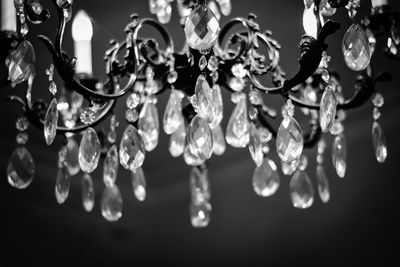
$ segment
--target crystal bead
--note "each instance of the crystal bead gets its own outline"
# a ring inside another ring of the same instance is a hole
[[[170,154],[174,157],[178,157],[183,154],[185,145],[186,131],[184,121],[172,135],[171,134],[169,145],[169,150]]]
[[[214,119],[214,113],[215,109],[213,105],[214,104],[213,99],[213,93],[204,75],[199,75],[196,82],[195,89],[195,100],[196,111],[198,115],[209,123],[212,123]]]
[[[191,150],[189,146],[190,145],[186,145],[184,151],[183,157],[186,164],[190,166],[198,166],[204,163],[204,160],[202,160],[198,157],[192,154]]]
[[[346,63],[349,68],[355,71],[360,71],[364,69],[369,65],[371,57],[369,43],[366,35],[361,25],[357,24],[352,24],[345,34],[343,38],[342,45],[342,49],[344,57]]]
[[[346,166],[347,150],[345,136],[342,134],[336,136],[333,143],[332,152],[332,156],[333,164],[336,170],[337,175],[342,179],[345,175],[346,170]]]
[[[66,23],[70,21],[72,17],[72,7],[67,7],[69,8],[64,8],[63,11],[63,15],[65,19],[65,21]]]
[[[29,121],[27,117],[23,116],[19,118],[18,118],[16,122],[16,129],[21,132],[26,131],[28,129],[29,125]]]
[[[232,66],[231,71],[234,76],[240,79],[244,79],[242,78],[246,77],[247,71],[241,63],[237,63]]]
[[[34,75],[35,73],[35,66],[34,68],[35,60],[35,52],[33,47],[29,41],[25,40],[18,45],[15,51],[10,55],[9,59],[8,70],[9,78],[13,84],[17,84],[27,80],[29,76]]]
[[[273,195],[277,190],[279,186],[280,182],[280,177],[278,173],[277,168],[275,164],[272,160],[268,158],[264,158],[261,165],[256,167],[253,175],[252,182],[253,188],[256,194],[263,197],[267,197]]]
[[[118,150],[115,144],[109,150],[106,157],[104,161],[103,172],[103,181],[105,185],[110,187],[113,186],[117,178],[118,172],[119,163]]]
[[[140,101],[140,96],[136,93],[132,93],[127,97],[126,101],[126,105],[128,109],[134,109],[139,105]]]
[[[217,19],[209,8],[203,5],[199,5],[198,7],[194,8],[188,17],[186,21],[184,29],[186,37],[186,41],[191,48],[198,50],[205,50],[213,46],[218,36],[220,29],[219,23]]]
[[[226,139],[227,143],[234,147],[246,147],[249,142],[250,137],[249,132],[249,124],[247,116],[247,108],[246,97],[243,93],[240,100],[237,104],[229,120],[226,130]]]
[[[343,133],[344,129],[344,127],[342,123],[338,120],[334,120],[333,125],[331,127],[329,132],[333,135],[338,135],[342,133]]]
[[[233,77],[232,76],[229,80],[229,87],[234,91],[239,92],[243,90],[245,86],[245,80],[241,78]]]
[[[223,155],[226,149],[226,145],[224,136],[223,131],[220,125],[218,125],[213,129],[211,129],[212,133],[213,145],[213,153],[216,155]]]
[[[281,165],[282,173],[285,175],[292,175],[297,169],[300,163],[300,158],[299,158],[289,162],[281,161]]]
[[[373,110],[373,118],[374,120],[378,120],[380,118],[381,114],[378,108],[376,106]]]
[[[256,120],[258,116],[258,110],[253,106],[251,106],[250,108],[249,106],[248,115],[251,121],[252,120]]]
[[[163,118],[163,126],[165,133],[170,134],[171,134],[177,130],[182,123],[184,123],[184,119],[182,115],[181,96],[181,92],[174,90],[172,90],[165,110]]]
[[[382,107],[383,107],[384,103],[384,99],[382,95],[379,93],[375,93],[373,96],[372,102],[374,106],[379,108]]]
[[[259,131],[253,123],[251,123],[249,129],[250,136],[249,143],[249,148],[250,154],[252,158],[256,165],[256,166],[260,166],[262,164],[263,160],[263,146],[262,146],[260,133]]]
[[[96,114],[93,107],[87,107],[83,109],[79,117],[82,123],[86,124],[87,125],[94,123],[96,119]]]
[[[308,159],[306,155],[301,155],[300,159],[299,160],[299,164],[298,169],[302,171],[303,171],[307,168],[308,164]]]
[[[79,154],[78,158],[80,167],[84,172],[89,173],[93,172],[97,167],[99,161],[100,153],[100,149],[101,147],[99,139],[95,130],[89,127],[84,132],[80,143],[79,150]]]
[[[196,204],[200,204],[204,202],[209,202],[211,195],[210,186],[208,178],[208,173],[207,169],[200,168],[198,167],[192,167],[192,169],[190,175],[190,185],[191,199],[192,203]]]
[[[70,175],[73,176],[79,173],[80,169],[79,160],[78,154],[79,156],[79,147],[77,143],[73,137],[69,137],[67,143],[66,147],[67,149],[65,159],[65,163],[67,166]]]
[[[146,183],[144,173],[142,168],[140,167],[136,168],[138,169],[132,170],[131,175],[131,181],[134,194],[136,198],[140,201],[144,201],[146,197]]]
[[[47,145],[51,145],[56,135],[57,131],[58,115],[57,104],[57,100],[53,99],[50,104],[47,110],[44,120],[44,134],[45,140]]]
[[[84,174],[81,181],[82,192],[82,203],[84,208],[86,212],[91,212],[93,209],[95,202],[95,191],[93,182],[92,178],[89,174],[85,173]]]
[[[211,212],[212,209],[210,203],[206,202],[201,202],[203,203],[192,203],[190,204],[190,208],[191,222],[193,227],[197,228],[201,228],[205,227],[209,224],[210,220]]]
[[[387,148],[386,141],[383,130],[378,122],[374,121],[373,124],[372,131],[373,145],[375,153],[376,158],[379,163],[383,163],[386,159],[387,155]]]
[[[176,82],[178,78],[178,73],[174,70],[170,72],[167,77],[167,82],[170,84],[172,84]]]
[[[43,6],[39,3],[41,2],[36,1],[34,2],[32,2],[31,5],[33,12],[37,15],[39,15],[43,10]]]
[[[101,198],[101,212],[103,217],[107,220],[111,222],[113,222],[117,221],[122,217],[123,202],[121,194],[119,188],[115,185],[111,186],[113,187],[105,187]]]
[[[249,92],[249,100],[252,105],[262,105],[263,101],[260,91],[254,88],[251,88]]]
[[[219,76],[218,71],[212,71],[210,74],[211,79],[212,77],[213,83],[217,83],[217,82],[219,78]]]
[[[211,130],[209,126],[206,121],[197,115],[192,119],[188,128],[188,143],[192,154],[201,159],[201,160],[205,160],[210,158],[212,154],[213,148],[213,143]]]
[[[142,166],[145,156],[145,152],[144,145],[143,141],[136,128],[135,129],[132,125],[128,125],[124,132],[120,142],[119,155],[121,165],[126,169],[132,170]]]
[[[16,140],[17,144],[22,145],[24,145],[28,142],[29,138],[28,134],[24,132],[21,132],[16,135]]]
[[[272,133],[267,129],[263,127],[260,127],[259,130],[261,138],[262,143],[268,143],[272,138]]]
[[[232,9],[231,0],[216,0],[218,3],[219,4],[221,13],[225,16],[231,15],[230,14]]]
[[[21,146],[16,148],[12,154],[8,163],[7,170],[7,176],[9,184],[14,187],[18,189],[24,189],[28,187],[33,180],[35,172],[35,164],[33,159],[30,153],[25,147]]]
[[[320,112],[319,110],[320,118],[320,126],[322,131],[326,133],[331,128],[335,118],[336,113],[337,101],[336,96],[334,91],[333,91],[331,86],[327,86],[322,96],[320,104]]]
[[[57,86],[55,82],[56,81],[51,81],[49,87],[49,91],[53,96],[56,95],[57,91]]]
[[[156,14],[157,16],[158,21],[162,24],[166,24],[170,21],[172,13],[172,8],[169,0],[159,0],[156,2],[160,3]]]
[[[318,154],[323,154],[326,148],[326,143],[325,139],[320,139],[320,140],[317,145],[317,150]]]
[[[114,144],[116,142],[117,136],[117,132],[114,130],[110,130],[107,135],[107,139],[110,144]]]
[[[318,186],[318,190],[320,198],[323,203],[327,203],[328,202],[330,198],[330,194],[329,183],[324,169],[322,165],[317,165],[316,172],[317,182]]]
[[[204,70],[207,65],[207,60],[205,56],[206,55],[202,55],[199,61],[199,67],[200,71]]]
[[[389,37],[387,40],[387,47],[389,52],[393,55],[397,55],[398,51],[397,47],[395,43],[392,38]]]
[[[304,209],[308,208],[313,204],[314,198],[314,190],[310,179],[305,171],[297,170],[291,179],[289,186],[289,190],[293,206],[300,209]]]
[[[276,147],[278,154],[282,161],[290,162],[299,158],[302,152],[304,143],[303,136],[300,126],[294,118],[290,116],[286,116],[282,121],[279,127],[277,134],[276,143]]]
[[[135,110],[137,109],[127,109],[126,114],[125,112],[125,117],[127,121],[131,123],[136,122],[139,118],[139,113]]]
[[[70,188],[70,184],[69,173],[67,168],[65,165],[58,169],[58,170],[55,187],[55,194],[58,204],[63,204],[66,200],[68,197]]]
[[[217,71],[219,66],[219,63],[217,58],[213,55],[209,58],[207,66],[208,70],[210,70],[212,72]]]
[[[321,73],[321,78],[325,81],[323,82],[328,83],[330,79],[330,75],[327,69],[323,69]]]

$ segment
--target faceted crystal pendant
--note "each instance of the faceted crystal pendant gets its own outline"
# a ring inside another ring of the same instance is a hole
[[[303,136],[300,126],[294,118],[290,116],[286,116],[282,121],[279,127],[277,134],[276,142],[276,146],[278,154],[282,161],[291,162],[299,158],[302,152],[303,148],[303,141],[304,143]]]
[[[250,135],[249,134],[249,125],[247,113],[247,107],[246,98],[244,94],[242,94],[239,101],[236,106],[229,120],[226,131],[226,139],[227,143],[234,147],[240,148],[246,146],[249,142]]]
[[[68,198],[70,186],[70,181],[68,168],[65,165],[58,169],[58,170],[55,187],[55,194],[58,204],[63,204],[66,200]]]
[[[32,181],[34,177],[35,171],[35,164],[31,155],[28,150],[24,147],[17,147],[12,154],[7,167],[7,175],[8,181],[10,185],[18,189],[24,189],[28,187]]]
[[[58,118],[57,101],[56,99],[53,99],[50,104],[47,110],[44,121],[44,134],[46,142],[47,145],[51,145],[56,135]]]
[[[317,165],[316,172],[317,182],[318,186],[318,190],[320,198],[323,203],[327,203],[328,202],[330,198],[330,194],[329,183],[323,166],[321,165]]]
[[[143,141],[136,128],[131,125],[128,125],[124,132],[120,142],[119,155],[121,165],[126,169],[132,170],[142,166],[145,156],[145,150]]]
[[[71,176],[73,176],[79,173],[80,169],[79,161],[78,157],[79,153],[79,148],[78,144],[74,138],[72,137],[68,137],[67,146],[66,144],[67,150],[67,151],[65,159],[67,167]]]
[[[213,110],[213,117],[211,123],[208,124],[210,124],[210,128],[212,129],[218,126],[222,120],[223,116],[223,103],[221,91],[220,86],[216,84],[211,90],[212,90]]]
[[[297,169],[300,163],[300,158],[297,159],[290,162],[281,161],[281,168],[284,175],[292,175]]]
[[[14,53],[10,56],[9,61],[8,68],[9,78],[13,84],[17,84],[27,80],[29,76],[33,75],[35,74],[35,70],[34,66],[35,62],[35,52],[33,47],[29,41],[25,40],[19,44]]]
[[[85,210],[85,211],[90,212],[92,211],[95,203],[95,191],[93,182],[92,178],[89,174],[85,173],[84,174],[82,178],[82,203]]]
[[[198,76],[195,87],[195,109],[198,115],[202,118],[208,123],[212,123],[214,120],[214,110],[213,93],[204,75],[202,75],[202,74]]]
[[[345,138],[343,134],[341,134],[336,136],[333,143],[332,152],[332,156],[333,164],[336,170],[338,176],[342,178],[345,176],[346,168],[347,149],[346,142]]]
[[[383,163],[386,159],[387,155],[387,148],[386,141],[383,130],[382,129],[380,125],[377,121],[373,121],[372,133],[373,143],[376,158],[379,163]]]
[[[203,202],[209,202],[211,195],[210,187],[208,177],[208,170],[206,169],[201,168],[197,167],[193,167],[191,171],[190,178],[190,187],[191,191],[192,203],[197,204],[199,204]]]
[[[79,148],[79,163],[80,167],[84,172],[89,173],[93,172],[97,167],[99,161],[101,145],[96,132],[92,127],[87,128],[82,137]]]
[[[371,57],[370,48],[369,42],[364,30],[361,25],[357,24],[352,24],[345,34],[342,41],[342,49],[344,57],[346,63],[349,68],[355,71],[360,71],[364,69],[369,65]]]
[[[260,131],[256,128],[255,124],[251,123],[250,126],[250,133],[249,150],[252,158],[256,165],[256,166],[260,166],[263,162],[263,147],[261,142],[261,138]]]
[[[211,157],[213,150],[213,144],[212,133],[210,128],[206,121],[197,115],[192,119],[192,120],[189,126],[188,131],[188,144],[193,155],[194,155],[200,159],[203,160],[209,159]]]
[[[277,190],[279,186],[280,182],[280,177],[278,173],[277,168],[275,164],[272,160],[268,158],[264,158],[261,165],[256,167],[254,171],[252,180],[253,188],[257,195],[264,197],[272,196]]]
[[[313,204],[314,198],[314,190],[310,179],[305,171],[297,170],[291,179],[289,186],[290,194],[293,206],[300,209],[304,209],[308,208]]]
[[[185,124],[183,121],[181,124],[175,132],[170,136],[169,149],[170,154],[174,157],[178,157],[183,154],[185,145],[186,133],[186,129]]]
[[[223,155],[226,149],[226,145],[223,131],[220,125],[219,124],[213,129],[211,129],[212,133],[213,145],[213,153],[216,155]]]
[[[159,119],[157,107],[151,101],[147,101],[144,105],[140,113],[139,117],[138,126],[139,132],[142,137],[145,147],[146,151],[152,151],[156,147],[158,143],[159,131]]]
[[[183,157],[186,164],[190,166],[198,166],[204,163],[204,160],[202,160],[198,157],[192,154],[191,150],[189,145],[187,144],[185,147]]]
[[[207,202],[195,203],[192,202],[190,205],[190,213],[192,226],[196,228],[201,228],[205,227],[209,224],[211,215],[211,211],[212,209],[210,203]]]
[[[180,92],[176,90],[172,90],[169,98],[163,118],[163,127],[166,134],[171,134],[176,131],[183,122],[182,110],[181,101],[181,92]]]
[[[215,16],[212,12],[206,5],[200,5],[193,9],[186,21],[184,29],[186,37],[186,41],[191,48],[198,50],[205,50],[212,47],[217,39],[220,28],[219,22]]]
[[[138,169],[132,170],[131,175],[131,181],[134,194],[136,198],[140,201],[144,201],[146,197],[146,183],[144,173],[142,168],[140,167],[136,168]]]
[[[121,194],[119,189],[115,184],[111,187],[105,187],[102,195],[101,202],[101,212],[103,217],[107,220],[111,222],[119,221],[118,220],[122,217],[123,202]]]
[[[337,101],[335,92],[334,92],[332,87],[328,85],[325,90],[322,96],[320,104],[320,112],[319,110],[320,118],[320,122],[321,130],[325,133],[329,131],[332,126],[335,119],[336,113]]]
[[[104,182],[106,186],[113,186],[116,180],[118,173],[119,164],[118,151],[116,145],[113,145],[109,150],[106,157],[104,161],[103,174],[103,182]]]

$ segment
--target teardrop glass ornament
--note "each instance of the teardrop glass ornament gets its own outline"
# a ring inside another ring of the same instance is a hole
[[[124,132],[120,142],[119,155],[121,165],[126,169],[131,169],[129,170],[135,169],[139,167],[143,164],[145,157],[145,151],[144,144],[142,138],[138,132],[136,128],[131,125],[128,125]]]
[[[272,160],[268,158],[264,158],[261,165],[256,167],[253,174],[252,181],[253,188],[256,194],[263,197],[267,197],[273,195],[277,190],[279,186],[280,182],[280,177],[276,165]]]
[[[82,193],[82,203],[84,208],[86,212],[90,212],[92,211],[95,204],[95,190],[92,178],[89,174],[85,173],[84,173],[81,181]]]
[[[147,100],[142,108],[139,116],[138,127],[139,132],[142,137],[145,147],[146,151],[151,151],[157,146],[159,137],[159,120],[158,111],[156,106],[151,100]]]
[[[250,154],[252,158],[256,165],[256,166],[260,166],[263,162],[263,155],[264,157],[263,151],[263,147],[261,141],[261,137],[260,132],[256,127],[254,123],[250,123],[250,133],[249,148]]]
[[[192,226],[196,228],[202,228],[208,226],[210,220],[212,208],[210,203],[207,202],[195,203],[192,202],[190,205],[190,213]]]
[[[291,179],[289,186],[289,190],[293,206],[300,209],[304,209],[308,208],[313,204],[314,198],[314,190],[310,179],[305,171],[297,170]]]
[[[181,97],[181,92],[180,92],[176,90],[172,90],[167,104],[163,118],[163,127],[166,134],[171,134],[176,131],[179,127],[184,121],[182,114]]]
[[[330,197],[329,181],[328,180],[323,166],[318,164],[316,169],[316,173],[318,188],[319,195],[321,200],[323,203],[327,203],[329,201]]]
[[[290,162],[281,161],[281,168],[284,175],[292,175],[297,169],[300,163],[300,158],[297,159]]]
[[[320,116],[320,124],[321,130],[325,133],[329,131],[332,126],[335,119],[336,113],[337,102],[336,95],[333,89],[330,85],[328,85],[325,90],[322,96],[320,104],[320,108],[319,112]]]
[[[373,145],[375,153],[376,158],[379,163],[383,163],[386,160],[387,156],[387,150],[386,139],[383,130],[380,125],[377,121],[374,121],[373,124],[372,131]]]
[[[9,78],[13,84],[17,84],[28,80],[29,76],[34,75],[35,73],[35,62],[36,60],[34,48],[30,42],[24,39],[18,46],[14,52],[10,55],[8,63],[8,70]]]
[[[290,116],[286,116],[282,121],[279,127],[277,134],[276,143],[276,147],[278,154],[282,161],[291,162],[299,158],[303,150],[304,141],[302,132],[300,126],[294,118]]]
[[[219,125],[218,124],[215,128],[211,129],[213,142],[213,153],[216,155],[223,155],[226,149],[226,144],[223,131],[221,126]]]
[[[211,90],[212,95],[213,115],[212,120],[209,124],[211,129],[213,129],[219,125],[222,120],[223,116],[223,101],[220,86],[216,83]]]
[[[66,200],[68,198],[70,187],[70,181],[68,168],[64,165],[63,167],[58,168],[57,178],[56,176],[55,193],[56,199],[58,203],[59,204],[63,204]]]
[[[357,24],[352,24],[347,31],[344,36],[342,42],[342,49],[344,57],[346,63],[349,68],[355,71],[360,71],[365,69],[369,65],[371,57],[370,48],[369,42],[364,30],[361,25]]]
[[[204,160],[202,160],[198,157],[192,154],[191,150],[188,144],[185,147],[183,157],[186,164],[190,166],[198,166],[204,163]]]
[[[342,179],[345,175],[346,171],[347,151],[347,147],[345,138],[343,134],[341,134],[336,136],[333,142],[332,149],[332,156],[333,164],[336,170],[337,175]]]
[[[136,198],[140,201],[144,201],[146,197],[146,183],[144,173],[142,168],[140,167],[136,168],[138,169],[132,170],[131,175],[131,181],[134,194]]]
[[[121,194],[119,189],[115,184],[111,187],[105,187],[102,195],[101,202],[101,208],[102,216],[107,220],[111,222],[119,221],[118,220],[122,217],[123,202]]]
[[[79,150],[79,163],[80,167],[84,172],[89,173],[93,172],[97,168],[99,160],[100,155],[100,151],[101,145],[96,132],[93,128],[89,127],[84,132],[80,143]]]
[[[79,156],[79,148],[78,144],[75,139],[72,136],[67,138],[67,146],[66,144],[67,149],[65,161],[70,175],[73,176],[79,173],[80,169],[79,160],[78,154]]]
[[[175,132],[171,134],[170,139],[169,146],[169,150],[170,154],[174,157],[178,157],[183,154],[185,146],[186,133],[186,129],[185,124],[183,121],[181,124]]]
[[[103,172],[103,182],[104,182],[106,186],[113,186],[116,180],[118,173],[119,163],[118,150],[115,144],[109,150],[106,157],[104,161]]]
[[[57,105],[57,101],[54,97],[48,107],[44,120],[44,128],[43,126],[45,140],[47,145],[51,145],[56,135],[57,130],[58,114]]]
[[[25,189],[30,185],[33,180],[35,173],[35,164],[33,159],[31,155],[28,150],[24,147],[17,147],[12,154],[8,163],[7,170],[7,178],[10,185],[18,189]]]
[[[226,130],[226,139],[227,143],[234,147],[240,148],[242,147],[246,147],[249,142],[250,137],[249,132],[249,125],[247,111],[247,107],[246,98],[245,94],[241,94],[240,99],[235,108],[229,120]]]
[[[207,81],[205,76],[202,74],[198,76],[195,87],[195,109],[198,115],[202,118],[208,123],[212,123],[214,119],[213,93],[211,88]]]
[[[210,187],[208,177],[208,170],[204,168],[200,167],[193,167],[191,171],[190,178],[190,187],[192,203],[199,204],[203,202],[209,202],[211,195]]]
[[[190,123],[188,130],[188,143],[192,154],[202,160],[205,160],[210,158],[212,154],[213,148],[213,142],[211,130],[209,126],[206,121],[197,115],[196,115]]]

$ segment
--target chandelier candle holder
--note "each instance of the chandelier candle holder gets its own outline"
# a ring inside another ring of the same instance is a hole
[[[212,207],[207,165],[213,154],[222,155],[228,145],[238,148],[248,148],[255,167],[252,182],[256,194],[265,197],[273,195],[280,186],[279,165],[283,174],[292,176],[289,185],[290,197],[294,208],[305,209],[313,204],[316,191],[324,204],[330,200],[329,182],[324,170],[326,142],[323,135],[333,135],[332,162],[339,178],[346,174],[346,143],[344,124],[347,110],[358,108],[371,99],[374,105],[372,135],[377,162],[384,162],[388,154],[383,130],[379,123],[380,111],[384,103],[383,97],[376,89],[376,83],[391,79],[388,72],[375,73],[369,63],[375,50],[376,38],[385,39],[387,44],[383,54],[398,61],[400,14],[391,10],[387,0],[371,0],[371,12],[360,21],[354,19],[361,0],[304,0],[303,26],[306,33],[300,40],[299,69],[293,77],[287,78],[279,63],[280,45],[270,32],[261,29],[252,13],[246,18],[233,18],[221,27],[219,18],[230,14],[232,7],[230,0],[177,0],[176,4],[186,38],[186,44],[182,51],[175,51],[173,40],[163,25],[170,22],[173,0],[149,0],[150,11],[158,20],[131,15],[131,21],[125,28],[126,38],[120,42],[112,40],[105,56],[107,81],[103,82],[92,76],[91,41],[93,33],[90,17],[83,11],[78,11],[72,22],[72,36],[74,40],[75,57],[69,56],[63,49],[62,43],[65,27],[72,19],[72,0],[50,0],[57,10],[58,26],[54,41],[43,35],[37,36],[50,53],[53,62],[46,71],[49,82],[50,101],[32,100],[32,82],[35,76],[35,50],[27,38],[30,27],[46,21],[51,13],[37,0],[2,0],[0,63],[8,67],[8,79],[0,82],[1,87],[27,83],[24,94],[8,96],[8,100],[19,104],[24,114],[16,120],[17,148],[12,154],[7,167],[7,177],[10,184],[19,190],[28,187],[35,177],[35,161],[26,147],[28,140],[27,128],[32,125],[43,131],[46,144],[50,146],[57,135],[66,138],[59,152],[55,190],[56,200],[61,204],[66,201],[70,188],[70,177],[82,171],[82,202],[85,210],[90,213],[94,206],[95,189],[91,174],[97,168],[103,168],[104,189],[100,204],[103,217],[109,221],[117,221],[122,217],[123,200],[116,182],[120,165],[131,172],[133,191],[139,202],[146,199],[146,182],[142,167],[147,154],[157,146],[160,130],[170,135],[169,151],[173,157],[182,157],[185,164],[192,166],[190,177],[190,216],[193,227],[204,227],[209,225]],[[330,70],[326,39],[337,31],[341,25],[330,19],[339,8],[346,8],[353,23],[343,37],[342,48],[345,64],[356,73],[353,97],[344,99],[339,74]],[[318,190],[314,191],[307,169],[308,160],[303,151],[317,147],[316,172]],[[112,112],[121,98],[125,99],[126,110],[124,117],[127,124],[122,136],[116,136],[121,118]],[[144,25],[152,27],[160,33],[166,48],[161,50],[157,39],[138,37]],[[224,115],[221,90],[228,90],[235,107],[232,114]],[[271,95],[281,96],[285,101],[280,113],[263,103]],[[164,92],[170,95],[160,122],[156,97]],[[309,117],[309,126],[303,127],[295,119],[299,111]],[[276,163],[267,155],[274,146],[281,162]],[[106,131],[96,131],[95,127],[106,119],[110,122]],[[224,116],[230,117],[225,132],[220,123]],[[58,75],[64,84],[57,85],[53,75]],[[270,123],[275,120],[280,121],[278,129]],[[264,85],[265,77],[269,77],[269,85]],[[79,144],[74,140],[82,135]]]

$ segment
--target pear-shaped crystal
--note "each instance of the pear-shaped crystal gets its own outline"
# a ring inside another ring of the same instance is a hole
[[[145,156],[145,150],[143,141],[137,130],[132,125],[128,125],[124,132],[120,143],[119,154],[120,162],[122,166],[126,169],[130,169],[131,170],[135,169],[139,167],[143,164]]]
[[[92,211],[95,203],[95,191],[93,182],[92,178],[89,174],[85,173],[84,174],[81,181],[82,185],[82,203],[85,210],[85,211],[90,212]]]
[[[276,142],[276,146],[278,154],[282,161],[291,162],[299,158],[302,152],[303,148],[303,135],[300,126],[294,118],[290,116],[286,116],[282,121],[279,127],[277,134]]]
[[[50,104],[47,110],[44,121],[44,132],[45,140],[47,145],[51,145],[56,135],[57,129],[58,118],[57,101],[58,100],[54,99],[50,102]]]
[[[144,173],[142,168],[140,167],[136,168],[138,169],[132,170],[131,175],[131,181],[134,194],[136,198],[140,201],[144,201],[146,197],[146,183]]]
[[[332,156],[333,164],[336,170],[338,176],[342,178],[345,176],[346,170],[347,149],[346,141],[344,136],[345,135],[341,134],[336,136],[333,142],[332,147]]]
[[[211,157],[213,149],[213,144],[212,133],[210,128],[206,121],[197,114],[192,120],[189,126],[188,131],[188,143],[190,147],[192,154],[203,160],[209,159]]]
[[[196,156],[192,154],[189,144],[188,143],[185,147],[183,157],[186,164],[192,166],[198,166],[204,163],[204,160],[203,160]]]
[[[119,189],[115,184],[111,187],[105,187],[102,195],[101,202],[101,212],[103,217],[107,220],[111,222],[119,221],[118,220],[122,217],[123,202],[121,194]]]
[[[169,148],[170,154],[174,157],[178,157],[183,154],[185,145],[186,133],[185,124],[183,121],[180,126],[178,128],[170,137]]]
[[[163,126],[165,133],[170,134],[171,134],[176,131],[183,122],[182,110],[181,103],[181,92],[174,90],[172,90],[167,104],[163,119]]]
[[[191,48],[198,50],[205,50],[213,46],[217,39],[220,28],[219,22],[215,16],[212,12],[207,6],[203,5],[199,5],[193,9],[186,21],[184,29],[186,37],[186,41]]]
[[[357,24],[352,24],[345,34],[342,41],[342,49],[344,57],[346,63],[349,68],[355,71],[360,71],[364,69],[369,65],[371,57],[370,48],[369,42],[364,30],[361,25]]]
[[[214,120],[214,106],[213,93],[204,75],[202,74],[198,76],[195,87],[195,109],[198,115],[202,118],[208,123],[212,123]]]
[[[289,162],[281,161],[281,168],[284,175],[292,175],[297,169],[300,163],[300,158],[299,158]]]
[[[66,200],[68,198],[70,187],[70,181],[68,168],[65,165],[58,169],[58,170],[55,187],[55,193],[56,199],[59,204],[63,204]]]
[[[308,208],[313,204],[314,198],[314,190],[310,179],[305,171],[297,170],[291,179],[289,186],[290,194],[293,206],[297,208],[303,209]]]
[[[372,130],[373,146],[375,151],[375,155],[378,162],[382,163],[386,160],[387,154],[387,150],[386,141],[383,130],[380,125],[377,121],[374,121],[373,124]]]
[[[35,62],[35,52],[33,47],[29,41],[23,40],[9,58],[8,70],[10,82],[17,84],[27,80],[29,76],[35,74],[35,70],[34,66]]]
[[[203,202],[209,202],[211,195],[209,182],[208,177],[208,173],[207,169],[198,167],[193,167],[191,171],[190,178],[190,186],[192,201],[192,203],[199,204]]]
[[[119,164],[118,151],[118,150],[115,144],[109,150],[107,154],[105,161],[104,159],[103,176],[103,180],[106,186],[113,186],[116,180],[118,173]]]
[[[223,131],[220,125],[219,124],[213,129],[211,129],[212,133],[213,145],[213,153],[217,155],[223,155],[226,149],[226,144]]]
[[[256,166],[260,166],[263,162],[263,147],[261,141],[261,137],[260,132],[252,122],[250,125],[250,133],[249,150],[252,158],[256,165]]]
[[[330,198],[330,194],[329,183],[323,166],[322,165],[317,165],[316,172],[316,173],[318,188],[319,195],[322,202],[326,203],[328,202]]]
[[[139,117],[138,126],[139,132],[142,137],[146,150],[149,151],[153,150],[157,146],[158,142],[159,134],[159,119],[158,112],[157,108],[154,103],[148,100],[144,105],[140,113]]]
[[[35,171],[35,164],[31,155],[28,150],[24,147],[17,147],[12,154],[7,167],[7,176],[9,184],[14,187],[20,189],[24,189],[28,187],[31,183],[34,177]]]
[[[280,182],[280,177],[277,170],[276,164],[272,160],[268,158],[264,158],[261,165],[256,167],[254,171],[252,180],[253,188],[257,195],[264,197],[272,196],[277,190],[279,186]]]
[[[75,139],[72,136],[67,138],[67,150],[65,158],[65,163],[67,166],[70,175],[73,176],[79,173],[80,169],[78,156],[79,154],[79,148],[78,144]]]
[[[205,227],[209,224],[211,215],[211,211],[212,209],[210,203],[207,202],[195,203],[192,202],[190,205],[190,213],[192,226],[196,228],[200,228]]]
[[[80,167],[84,172],[89,173],[93,172],[97,167],[99,161],[101,145],[96,132],[92,127],[87,128],[82,137],[79,148],[79,163]]]
[[[226,130],[226,139],[227,143],[234,147],[240,148],[241,147],[245,147],[249,142],[250,135],[249,134],[249,125],[247,113],[247,107],[246,98],[244,94],[242,94],[239,101],[236,106],[229,120]]]
[[[320,118],[320,126],[322,131],[324,132],[328,132],[332,126],[335,119],[336,113],[337,102],[336,95],[331,86],[327,86],[322,96],[320,104],[320,112],[319,110]]]

